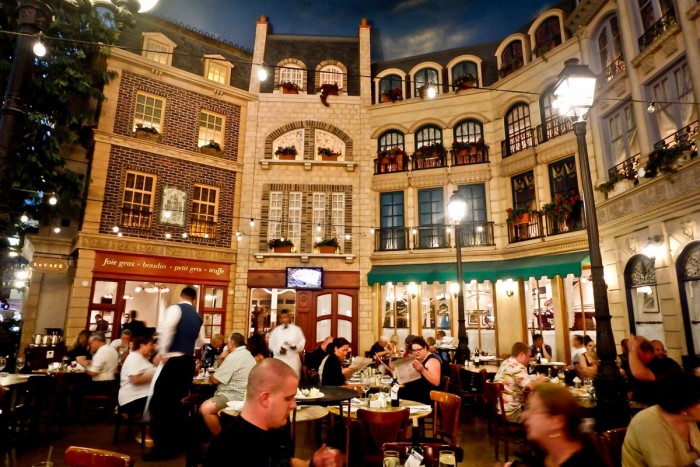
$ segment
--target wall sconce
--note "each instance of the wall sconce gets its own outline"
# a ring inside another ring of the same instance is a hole
[[[656,235],[652,237],[648,237],[648,241],[643,250],[644,254],[650,259],[654,259],[662,253],[663,244],[662,242],[663,238],[659,235]]]
[[[505,282],[505,292],[508,297],[512,297],[515,293],[515,289],[516,287],[514,282],[513,279],[507,279]]]
[[[456,282],[452,282],[450,285],[450,291],[455,299],[456,299],[459,293],[459,284]]]
[[[411,281],[408,285],[407,290],[410,295],[412,299],[415,299],[417,295],[417,287],[416,283],[412,282]]]

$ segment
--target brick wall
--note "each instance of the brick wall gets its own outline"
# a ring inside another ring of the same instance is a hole
[[[236,179],[236,174],[232,171],[188,161],[170,158],[158,154],[117,146],[112,146],[106,184],[100,229],[101,233],[112,234],[112,227],[119,225],[123,199],[123,191],[126,170],[131,170],[156,175],[157,181],[152,222],[150,230],[126,231],[130,237],[149,238],[163,240],[166,233],[172,233],[172,238],[168,241],[192,243],[227,248],[231,248],[233,202]],[[195,183],[220,187],[216,237],[207,239],[191,237],[183,239],[181,235],[190,224],[193,187]],[[187,192],[185,220],[185,225],[181,227],[159,223],[163,189],[167,186],[175,187]]]
[[[206,110],[220,114],[225,117],[225,123],[223,144],[224,150],[222,158],[234,161],[238,160],[238,151],[241,110],[240,106],[208,96],[172,86],[168,84],[126,71],[121,76],[120,89],[113,133],[123,135],[132,135],[136,95],[140,91],[163,97],[165,101],[165,108],[161,143],[185,150],[198,151],[199,118],[201,110]]]

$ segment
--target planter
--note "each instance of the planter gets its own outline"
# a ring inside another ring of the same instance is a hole
[[[134,136],[138,139],[142,139],[151,141],[156,142],[160,142],[161,138],[161,134],[156,134],[141,130],[138,130],[138,129],[134,132]]]
[[[279,154],[278,156],[277,154],[278,160],[294,160],[296,159],[296,155],[294,154]]]
[[[386,95],[382,95],[382,102],[384,103],[393,102],[393,101],[390,96]]]
[[[283,94],[299,94],[299,90],[292,88],[286,88],[284,87],[282,88]]]
[[[322,245],[317,247],[319,251],[319,253],[324,254],[335,254],[338,247],[327,245]]]
[[[223,154],[223,150],[219,150],[211,147],[201,147],[199,148],[201,153],[204,154],[212,156],[219,156]]]
[[[463,149],[458,150],[455,154],[456,165],[464,165],[468,163],[468,150],[465,148],[461,148]]]
[[[338,154],[334,154],[332,155],[321,155],[321,159],[324,161],[337,161],[339,156]]]
[[[529,224],[531,220],[531,213],[526,213],[522,214],[513,220],[513,224]]]
[[[276,253],[291,253],[292,251],[293,246],[291,245],[284,245],[286,246],[281,246],[273,247],[273,252]]]

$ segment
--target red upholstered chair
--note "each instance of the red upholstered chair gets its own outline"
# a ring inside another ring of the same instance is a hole
[[[495,435],[495,458],[498,459],[499,446],[501,434],[503,434],[504,441],[505,461],[507,462],[509,458],[509,434],[518,434],[524,437],[524,428],[522,424],[508,421],[506,417],[503,398],[502,394],[503,390],[503,384],[494,382],[487,381],[485,384],[485,391],[488,415],[495,423],[496,434]]]
[[[362,465],[381,463],[383,458],[382,449],[383,443],[400,441],[405,438],[410,412],[408,408],[404,408],[397,411],[389,412],[375,412],[359,408],[357,412],[357,417],[360,422],[360,429],[361,453]]]
[[[65,464],[70,467],[133,467],[134,461],[130,456],[116,452],[77,446],[70,446],[66,451],[64,457]]]

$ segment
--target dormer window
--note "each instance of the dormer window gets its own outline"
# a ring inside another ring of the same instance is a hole
[[[147,59],[159,63],[170,66],[172,63],[172,55],[177,44],[161,33],[143,33],[143,47],[142,56]]]
[[[206,79],[222,84],[227,85],[230,83],[231,72],[234,66],[221,55],[204,55],[204,75]]]

